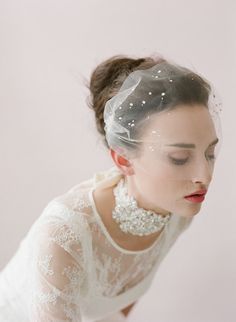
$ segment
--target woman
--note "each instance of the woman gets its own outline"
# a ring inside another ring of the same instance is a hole
[[[103,172],[96,173],[92,178],[73,187],[68,191],[50,201],[22,241],[16,253],[0,274],[0,321],[8,322],[19,321],[49,322],[74,321],[125,321],[129,311],[137,300],[148,290],[159,265],[181,233],[190,225],[194,216],[199,212],[212,178],[219,139],[219,129],[217,104],[214,99],[215,95],[208,81],[192,71],[162,58],[151,57],[136,59],[120,56],[115,56],[99,64],[92,74],[89,86],[91,93],[90,107],[94,109],[98,131],[103,135],[105,142],[115,166]]]

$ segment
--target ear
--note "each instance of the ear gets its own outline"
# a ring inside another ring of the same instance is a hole
[[[126,159],[122,156],[118,154],[119,153],[112,149],[110,149],[110,154],[113,160],[117,166],[122,172],[125,175],[132,175],[134,174],[134,170],[132,164]]]

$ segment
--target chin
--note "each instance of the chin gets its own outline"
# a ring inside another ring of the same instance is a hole
[[[195,216],[196,214],[197,216],[197,213],[193,213],[185,214],[182,213],[178,215],[181,217],[186,218],[191,218]]]
[[[185,210],[178,212],[177,212],[180,216],[188,218],[193,216],[199,213],[200,211],[200,207],[197,207],[199,208]]]
[[[200,206],[199,208],[188,212],[189,213],[188,216],[193,216],[199,213],[200,211]]]

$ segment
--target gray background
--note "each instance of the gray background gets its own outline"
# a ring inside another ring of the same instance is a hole
[[[124,0],[117,1],[33,0],[1,0],[0,5],[0,192],[0,268],[4,267],[16,250],[20,241],[51,199],[65,192],[74,185],[92,176],[94,172],[107,169],[113,164],[95,129],[94,116],[86,105],[87,90],[84,85],[84,78],[88,79],[93,68],[104,59],[116,54],[143,56],[158,52],[201,73],[215,84],[223,101],[223,110],[221,117],[223,136],[223,144],[216,164],[214,177],[206,199],[191,228],[182,235],[161,265],[150,289],[139,301],[130,314],[130,321],[141,322],[231,322],[235,321],[236,276],[235,237],[236,218],[234,209],[236,176],[235,171],[235,71],[236,67],[235,30],[234,14],[236,9],[234,1],[189,0],[169,1],[148,0],[144,1]]]

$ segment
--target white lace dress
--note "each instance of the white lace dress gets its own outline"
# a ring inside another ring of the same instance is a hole
[[[105,171],[94,174],[93,178],[77,185],[49,202],[21,242],[15,254],[0,273],[0,322],[83,322],[96,321],[108,317],[137,300],[148,290],[159,265],[178,237],[189,225],[193,220],[172,214],[171,219],[157,239],[150,247],[140,251],[133,251],[122,248],[112,239],[96,209],[92,192],[97,185],[111,186],[118,183],[122,175],[115,166]]]

